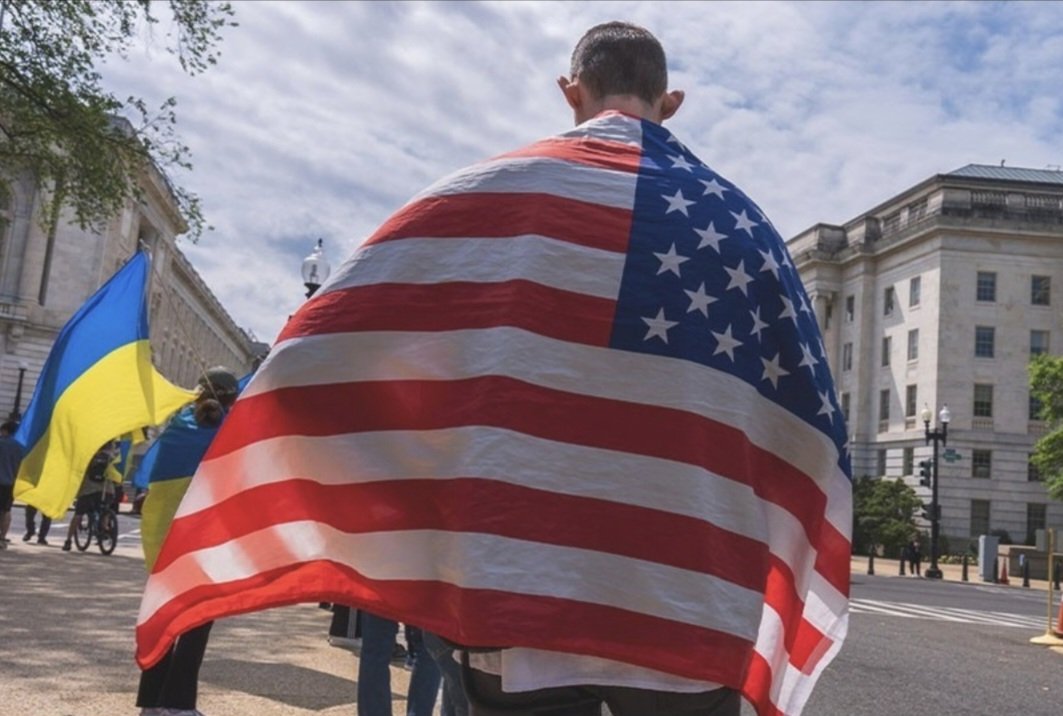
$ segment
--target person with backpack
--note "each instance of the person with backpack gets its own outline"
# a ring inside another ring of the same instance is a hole
[[[66,538],[62,547],[62,551],[71,551],[73,537],[81,521],[89,514],[100,507],[103,497],[106,481],[110,478],[109,471],[114,472],[112,464],[116,457],[113,447],[113,441],[108,441],[93,456],[85,473],[75,501],[75,514],[68,527]]]

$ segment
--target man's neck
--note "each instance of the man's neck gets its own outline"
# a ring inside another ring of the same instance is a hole
[[[654,107],[635,95],[608,95],[590,104],[586,108],[585,116],[577,117],[577,122],[582,123],[606,111],[616,111],[660,124],[662,120],[659,109]]]

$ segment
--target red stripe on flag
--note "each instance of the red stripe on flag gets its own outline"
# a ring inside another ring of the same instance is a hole
[[[391,381],[312,385],[278,389],[240,399],[212,444],[205,459],[227,454],[253,442],[290,434],[321,436],[381,430],[427,430],[476,425],[494,426],[552,440],[679,461],[700,466],[718,475],[750,485],[758,496],[784,508],[800,521],[824,568],[821,573],[839,592],[848,593],[850,543],[824,517],[826,497],[813,480],[780,458],[753,445],[741,430],[682,410],[564,392],[501,376],[485,376],[455,381]],[[358,405],[373,405],[373,411],[358,411]],[[727,445],[726,451],[703,447]]]
[[[409,204],[394,214],[366,241],[365,245],[405,238],[500,238],[524,235],[539,235],[579,245],[620,253],[627,251],[633,212],[628,208],[618,208],[548,194],[501,193],[469,193],[428,197]]]
[[[773,704],[770,697],[773,674],[771,666],[760,654],[753,652],[748,671],[745,677],[745,682],[741,687],[742,694],[754,705],[757,716],[787,716]]]
[[[527,330],[548,337],[586,345],[607,346],[610,340],[616,307],[615,301],[551,287],[521,279],[495,283],[454,282],[439,284],[378,284],[341,289],[323,294],[306,304],[285,326],[277,342],[296,337],[332,333],[371,331],[442,331],[510,326]]]
[[[217,505],[174,521],[167,539],[167,548],[160,556],[153,571],[161,571],[183,553],[209,548],[279,524],[309,520],[349,533],[426,530],[490,534],[514,539],[615,554],[706,574],[710,574],[759,593],[763,591],[768,557],[767,548],[762,542],[731,532],[701,519],[628,504],[533,489],[500,481],[476,478],[418,479],[327,485],[295,478],[252,488]],[[372,505],[372,509],[352,509],[351,505]]]
[[[807,673],[814,667],[821,644],[826,640],[829,645],[829,640],[819,629],[803,618],[804,602],[797,591],[792,569],[773,554],[771,568],[768,574],[764,591],[765,600],[776,612],[784,625],[784,643],[792,664],[797,668]]]
[[[751,642],[722,632],[621,609],[560,598],[461,588],[445,583],[398,580],[377,582],[334,562],[313,561],[217,586],[196,588],[178,595],[137,627],[137,662],[145,669],[163,657],[167,644],[186,630],[216,618],[303,602],[324,600],[355,606],[383,617],[401,620],[412,614],[424,615],[415,625],[467,646],[485,647],[521,644],[529,647],[580,653],[645,666],[691,678],[738,686],[753,651]],[[489,615],[496,612],[527,615],[525,621],[491,619]],[[346,590],[336,590],[336,584],[348,585]],[[317,595],[307,601],[306,594]]]
[[[518,150],[501,155],[492,160],[528,158],[546,158],[557,159],[594,167],[637,173],[641,162],[641,150],[640,146],[583,137],[578,138],[552,138],[540,141]]]

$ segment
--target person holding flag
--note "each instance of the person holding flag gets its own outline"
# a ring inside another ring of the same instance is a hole
[[[175,415],[145,456],[133,481],[146,483],[149,489],[142,508],[141,533],[146,566],[150,573],[175,513],[198,465],[239,392],[239,384],[233,373],[224,367],[214,367],[205,371],[199,381],[196,399]],[[198,677],[213,622],[208,622],[184,633],[164,658],[141,674],[136,705],[142,708],[141,716],[195,716],[200,713],[196,708],[198,693]]]
[[[334,601],[419,627],[459,647],[472,716],[590,715],[606,704],[615,716],[735,716],[742,696],[762,716],[800,714],[819,675],[841,647],[848,621],[851,486],[846,434],[815,315],[783,241],[757,205],[663,126],[683,104],[684,93],[669,89],[664,49],[650,31],[614,21],[592,28],[576,43],[569,76],[558,81],[576,128],[457,172],[423,191],[389,218],[290,320],[201,463],[147,583],[137,624],[138,662],[152,665],[179,634],[219,616],[299,602]]]

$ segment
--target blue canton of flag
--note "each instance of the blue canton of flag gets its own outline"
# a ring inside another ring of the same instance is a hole
[[[838,447],[843,469],[848,473],[847,437],[814,312],[781,237],[756,205],[731,183],[705,165],[662,126],[643,121],[643,155],[636,192],[630,245],[623,275],[611,344],[615,348],[694,361],[734,376],[752,385],[764,396],[831,436]]]

